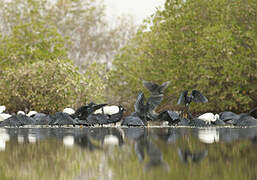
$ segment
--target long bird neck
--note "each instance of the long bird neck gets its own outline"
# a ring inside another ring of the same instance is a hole
[[[186,99],[186,106],[187,106],[192,102],[193,98],[193,96],[191,95],[189,96],[187,96]]]

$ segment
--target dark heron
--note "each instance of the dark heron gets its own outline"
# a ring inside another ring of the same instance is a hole
[[[204,103],[208,102],[208,100],[205,96],[201,94],[201,92],[197,90],[193,90],[191,94],[192,95],[188,95],[188,91],[186,90],[182,92],[178,100],[177,104],[180,105],[185,105],[185,109],[184,113],[188,114],[192,117],[193,116],[189,113],[188,108],[189,110],[189,104],[192,102],[200,103]]]
[[[164,91],[168,86],[170,82],[169,81],[162,83],[164,84],[159,85],[155,83],[149,81],[145,81],[144,79],[143,84],[151,93],[151,95],[159,95],[164,93]]]
[[[157,107],[155,106],[159,105],[163,97],[163,95],[158,95],[150,96],[145,103],[145,97],[143,93],[141,92],[140,92],[134,105],[135,112],[134,112],[129,116],[128,116],[123,120],[122,125],[135,126],[139,126],[144,125],[142,126],[147,126],[147,118],[150,116],[156,116],[153,114],[153,110]]]

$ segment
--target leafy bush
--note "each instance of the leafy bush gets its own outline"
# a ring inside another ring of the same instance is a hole
[[[105,87],[100,75],[94,72],[101,71],[102,67],[95,64],[90,65],[85,74],[80,73],[70,60],[68,60],[66,48],[64,46],[64,40],[60,34],[53,28],[49,28],[39,21],[35,21],[32,23],[27,23],[14,26],[10,34],[0,37],[0,63],[1,67],[0,72],[0,104],[6,105],[9,112],[16,112],[19,110],[35,110],[41,112],[45,112],[49,113],[53,112],[60,111],[65,107],[69,106],[74,108],[90,101],[100,102],[99,101],[103,100],[103,90]]]
[[[143,89],[142,80],[149,80],[159,83],[170,80],[171,82],[166,92],[166,96],[162,106],[169,105],[165,108],[174,108],[181,91],[187,89],[198,89],[209,98],[209,103],[202,105],[192,105],[192,110],[196,112],[205,111],[216,111],[230,110],[243,112],[257,106],[257,30],[257,5],[255,0],[237,0],[233,1],[225,0],[215,0],[211,1],[205,0],[167,0],[165,4],[164,10],[159,10],[141,28],[136,35],[114,60],[112,73],[111,71],[109,84],[113,89],[114,94],[118,95],[121,101],[127,102],[132,109],[135,97],[138,91]]]
[[[16,112],[19,110],[33,110],[50,113],[60,111],[65,107],[76,107],[89,101],[96,101],[101,98],[102,90],[101,82],[97,78],[97,74],[92,77],[87,75],[85,76],[79,72],[69,60],[57,60],[49,62],[39,61],[31,64],[29,63],[19,67],[18,69],[14,68],[10,68],[7,70],[1,72],[0,89],[0,103],[6,105],[9,112]],[[93,87],[97,84],[97,88]]]

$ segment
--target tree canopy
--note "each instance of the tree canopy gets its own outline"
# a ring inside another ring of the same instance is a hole
[[[227,0],[167,0],[163,10],[158,10],[141,28],[136,35],[121,51],[116,57],[113,63],[114,67],[110,75],[110,83],[113,88],[113,92],[120,98],[120,101],[125,102],[132,107],[133,103],[130,98],[134,98],[139,90],[143,89],[142,80],[148,80],[160,83],[169,80],[170,84],[166,91],[166,95],[162,106],[166,105],[166,108],[175,108],[177,100],[181,91],[197,89],[209,98],[209,103],[202,105],[193,105],[193,111],[216,111],[233,110],[239,112],[245,111],[257,106],[257,30],[257,3],[253,0],[237,0],[233,1]]]

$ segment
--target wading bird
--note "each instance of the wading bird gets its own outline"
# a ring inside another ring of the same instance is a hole
[[[186,114],[190,114],[188,110],[189,110],[189,104],[192,102],[200,103],[204,103],[208,102],[208,100],[205,96],[201,94],[201,92],[197,90],[193,90],[191,94],[192,95],[188,95],[188,91],[186,90],[181,93],[177,103],[179,105],[185,105],[185,109],[183,113]]]

